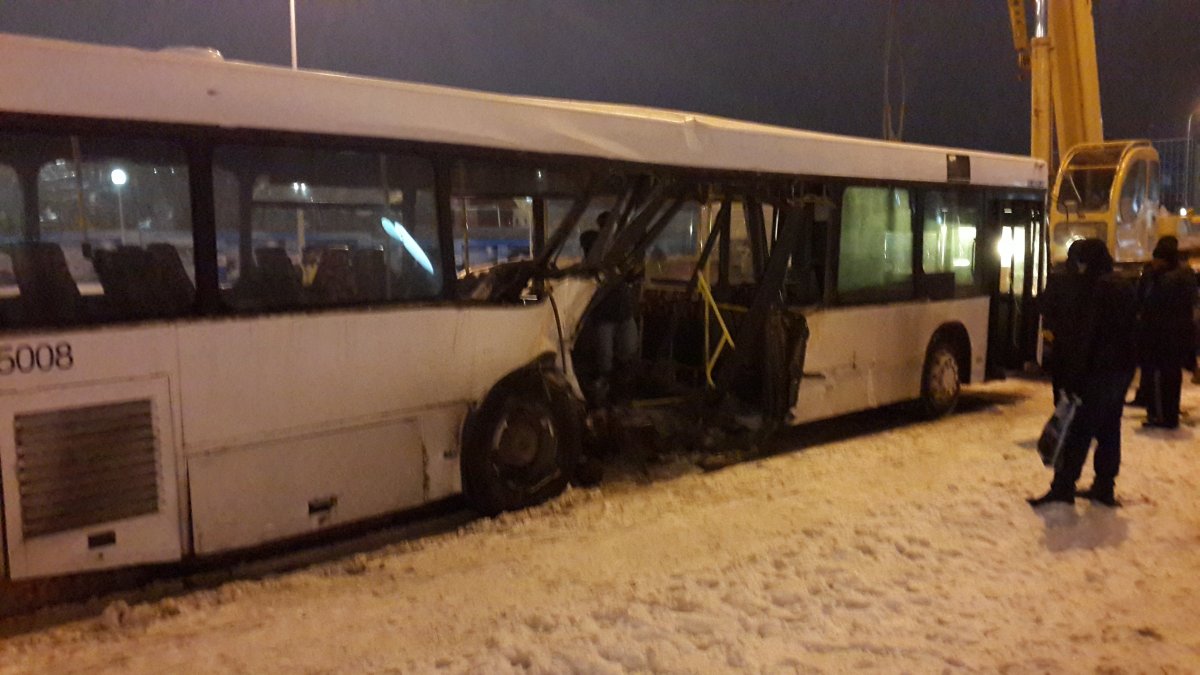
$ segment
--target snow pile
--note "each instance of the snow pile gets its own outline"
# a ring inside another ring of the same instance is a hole
[[[609,673],[895,671],[1108,672],[1191,672],[1200,667],[1200,577],[1200,447],[1190,426],[1175,432],[1142,432],[1134,410],[1125,419],[1125,460],[1117,489],[1126,506],[1116,511],[1082,502],[1032,511],[1023,498],[1044,491],[1050,479],[1032,448],[1051,399],[1044,385],[1010,381],[976,389],[995,404],[933,423],[910,425],[703,474],[692,472],[652,483],[632,478],[569,494],[538,509],[472,524],[453,534],[427,539],[260,582],[242,582],[136,607],[115,603],[100,618],[0,642],[0,673],[51,672],[564,672]],[[1198,409],[1200,388],[1187,385],[1184,406]]]

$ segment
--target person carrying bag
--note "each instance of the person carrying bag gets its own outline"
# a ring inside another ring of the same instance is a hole
[[[1054,412],[1044,426],[1036,446],[1044,466],[1058,468],[1062,455],[1062,450],[1072,423],[1079,408],[1081,401],[1079,396],[1063,391]]]
[[[1103,241],[1088,238],[1072,244],[1069,258],[1076,261],[1067,272],[1078,277],[1077,292],[1068,305],[1077,329],[1070,334],[1070,339],[1056,346],[1061,366],[1063,391],[1079,399],[1068,419],[1064,418],[1071,406],[1069,397],[1059,427],[1058,455],[1050,454],[1055,474],[1047,494],[1027,500],[1034,507],[1055,503],[1074,503],[1075,487],[1092,442],[1097,441],[1094,456],[1095,479],[1091,487],[1079,495],[1113,508],[1120,505],[1115,496],[1115,483],[1121,460],[1121,418],[1125,397],[1135,369],[1136,292],[1130,284],[1113,273],[1113,261]]]

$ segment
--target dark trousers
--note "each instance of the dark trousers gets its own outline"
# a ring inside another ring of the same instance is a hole
[[[1179,365],[1169,366],[1143,363],[1141,388],[1145,390],[1145,401],[1148,422],[1169,426],[1177,426],[1179,422],[1182,370]]]
[[[1132,379],[1132,372],[1106,372],[1086,376],[1080,393],[1081,404],[1067,434],[1052,485],[1060,491],[1072,491],[1082,471],[1092,439],[1096,441],[1094,464],[1097,485],[1112,484],[1119,471],[1121,455],[1121,417],[1126,393]]]

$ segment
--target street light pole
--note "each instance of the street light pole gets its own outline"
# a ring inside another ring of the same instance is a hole
[[[1195,208],[1194,193],[1194,187],[1192,183],[1192,146],[1193,142],[1192,135],[1192,128],[1193,120],[1197,113],[1200,112],[1200,106],[1193,109],[1189,115],[1186,128],[1185,155],[1184,207],[1189,208]]]
[[[125,227],[125,223],[123,211],[122,189],[128,180],[128,175],[122,168],[114,168],[111,172],[110,177],[116,193],[118,204],[120,239],[122,245],[126,245]]]
[[[289,0],[290,16],[290,31],[291,53],[291,63],[293,71],[298,69],[297,37],[296,34],[296,19],[295,0]]]
[[[116,186],[116,192],[117,196],[119,217],[120,238],[122,246],[126,244],[125,223],[123,213],[122,191],[120,186]]]

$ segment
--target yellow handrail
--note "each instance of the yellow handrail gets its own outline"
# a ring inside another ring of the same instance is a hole
[[[712,371],[726,343],[732,349],[736,349],[732,336],[721,314],[720,307],[712,295],[710,286],[702,273],[697,272],[697,287],[700,292],[705,304],[704,319],[704,350],[706,379],[710,387],[716,387],[712,377]],[[709,334],[710,330],[709,315],[710,310],[714,315],[721,330],[722,335],[713,353],[709,355]]]

